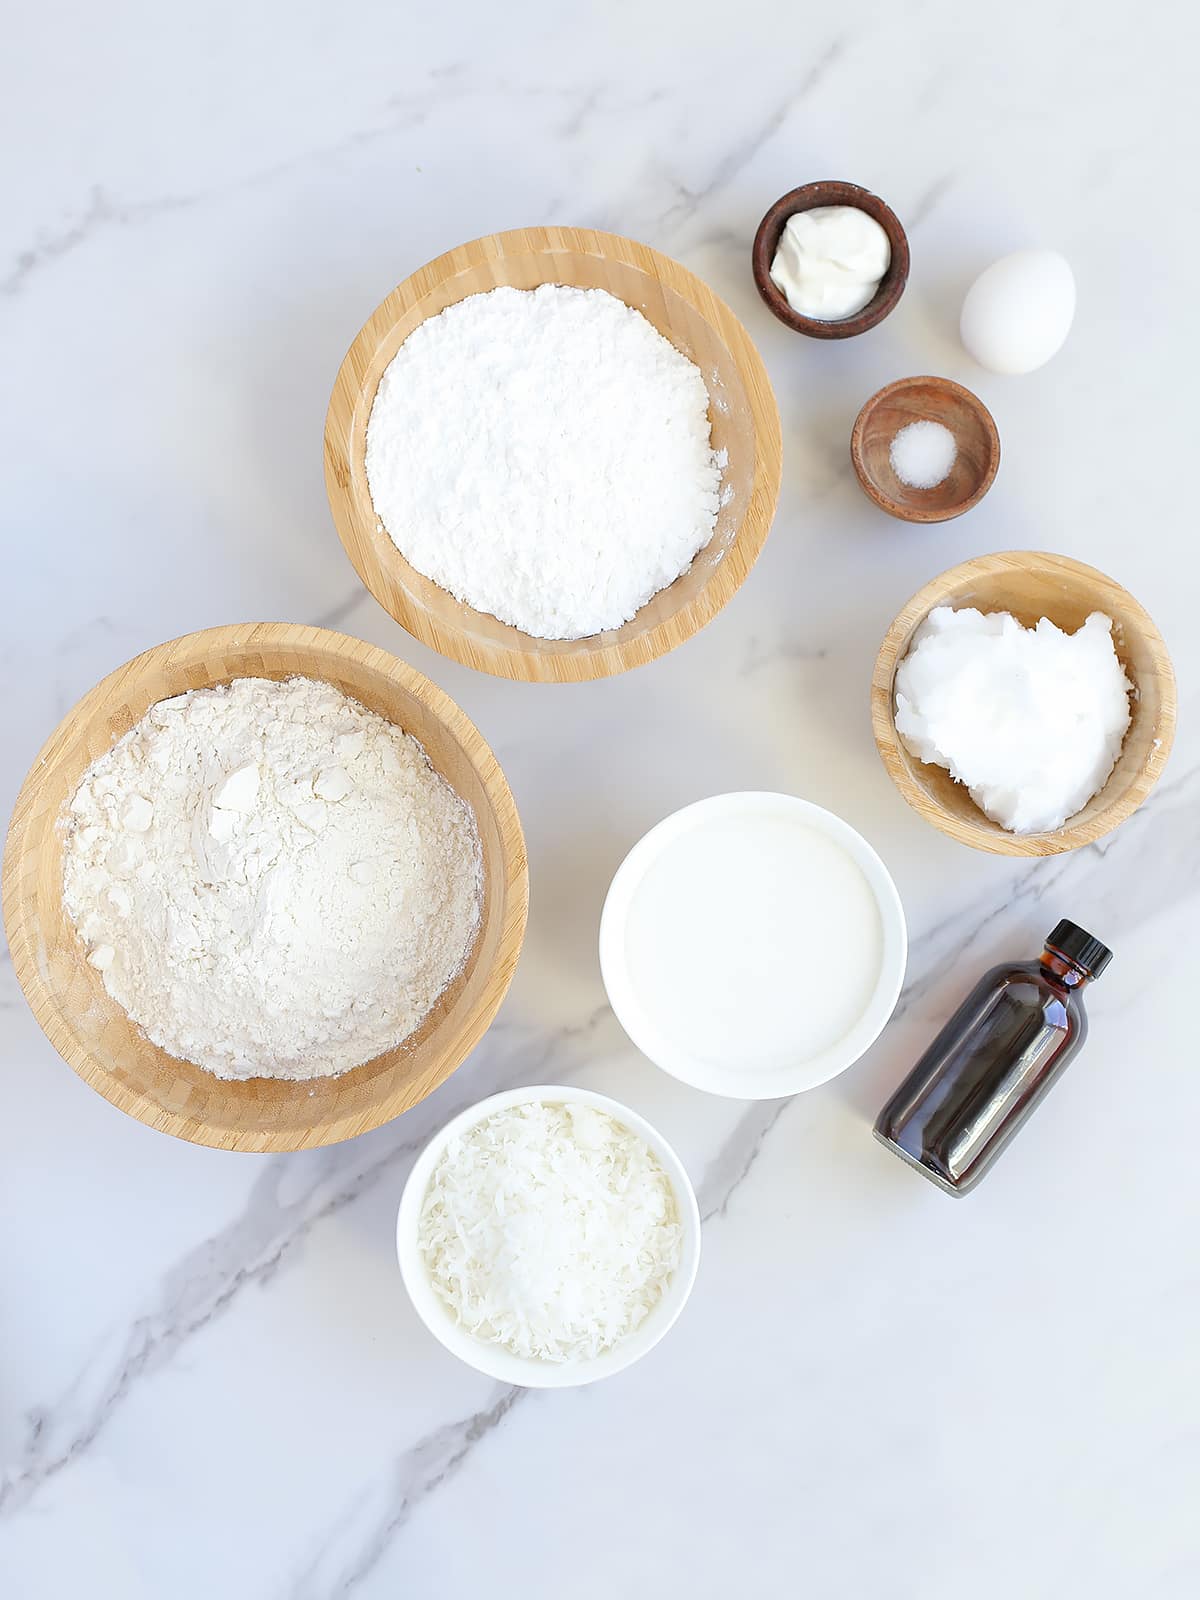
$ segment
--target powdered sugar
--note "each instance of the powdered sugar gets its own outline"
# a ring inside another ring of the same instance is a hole
[[[700,371],[639,313],[604,291],[545,284],[531,292],[502,288],[467,298],[420,325],[403,344],[380,381],[367,430],[366,468],[372,499],[382,525],[410,564],[464,601],[538,637],[575,639],[619,626],[685,571],[713,534],[722,471],[711,447],[707,389]]]
[[[479,840],[471,810],[433,770],[418,742],[325,683],[296,677],[285,683],[249,678],[161,702],[89,769],[69,806],[64,847],[64,901],[110,994],[159,1046],[222,1077],[308,1078],[341,1073],[399,1043],[417,1027],[468,955],[480,915]]]

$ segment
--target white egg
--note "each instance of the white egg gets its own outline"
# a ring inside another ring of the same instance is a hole
[[[972,284],[963,302],[959,330],[964,347],[980,365],[1001,374],[1025,374],[1042,366],[1058,352],[1068,335],[1076,307],[1075,279],[1067,261],[1058,251],[1030,249],[1011,253],[989,266]]]

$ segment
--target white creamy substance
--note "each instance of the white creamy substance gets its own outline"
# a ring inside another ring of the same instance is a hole
[[[654,1032],[697,1062],[759,1071],[790,1067],[815,1057],[841,1040],[865,1012],[880,977],[883,927],[874,893],[856,862],[843,847],[790,810],[784,802],[777,811],[703,817],[665,845],[633,892],[626,920],[626,964],[637,1003]]]
[[[536,637],[571,639],[619,627],[686,570],[714,532],[723,462],[711,448],[707,390],[702,375],[645,317],[606,292],[550,284],[528,292],[504,287],[469,297],[422,323],[406,340],[382,376],[368,423],[365,462],[372,502],[383,527],[410,564],[464,602]]]
[[[1073,636],[1043,617],[1034,629],[1025,629],[1011,614],[935,608],[917,632],[896,677],[896,727],[908,749],[922,761],[945,767],[987,816],[1014,833],[1056,831],[1103,787],[1117,760],[1130,720],[1130,686],[1113,645],[1111,618],[1094,612]]]
[[[481,868],[477,829],[469,808],[433,769],[417,741],[324,682],[298,678],[284,683],[247,678],[160,702],[87,772],[69,806],[64,843],[64,902],[109,993],[158,1046],[223,1078],[307,1078],[341,1073],[397,1045],[417,1027],[466,959],[479,921]]]
[[[826,206],[795,213],[786,221],[770,270],[770,277],[796,313],[822,321],[842,321],[858,313],[872,300],[891,262],[891,246],[886,232],[876,220],[855,206]]]

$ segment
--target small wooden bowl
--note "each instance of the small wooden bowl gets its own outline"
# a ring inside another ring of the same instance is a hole
[[[707,624],[739,588],[761,550],[774,515],[781,475],[781,438],[777,404],[761,358],[740,322],[704,283],[680,265],[646,246],[609,233],[562,227],[521,229],[482,238],[447,252],[401,283],[374,312],[354,341],[335,380],[325,428],[325,476],[334,522],[351,561],[370,593],[407,631],[444,656],[495,675],[527,681],[584,681],[622,672],[663,655]],[[604,289],[639,311],[702,371],[709,390],[712,446],[728,453],[722,486],[728,493],[711,540],[686,573],[652,599],[623,627],[580,640],[539,640],[459,601],[410,565],[378,523],[365,472],[365,432],[379,381],[404,340],[422,321],[471,295],[506,285],[528,290],[545,283]]]
[[[527,866],[521,828],[511,793],[492,752],[464,713],[428,679],[380,649],[337,633],[291,623],[215,627],[156,647],[116,670],[82,698],[43,747],[18,796],[4,856],[2,908],[16,975],[37,1020],[57,1050],[82,1078],[116,1106],[150,1126],[196,1143],[229,1150],[288,1151],[333,1143],[377,1127],[417,1104],[461,1064],[488,1027],[509,985],[522,943],[528,900]],[[57,822],[87,768],[163,697],[248,676],[286,679],[297,674],[322,679],[417,737],[437,770],[471,806],[479,829],[484,859],[484,899],[479,933],[467,964],[420,1027],[404,1044],[339,1077],[293,1081],[262,1079],[227,1082],[154,1046],[108,995],[62,906],[62,836]]]
[[[752,247],[752,266],[755,283],[764,302],[779,320],[795,331],[818,339],[842,339],[856,336],[876,326],[891,313],[904,291],[910,268],[910,253],[906,234],[896,215],[877,195],[857,185],[836,181],[820,181],[800,186],[782,197],[767,212],[759,226]],[[867,213],[886,230],[891,248],[891,262],[871,301],[855,315],[837,322],[807,317],[795,311],[770,277],[770,271],[786,221],[799,211],[837,205],[851,206]]]
[[[961,843],[997,854],[1028,857],[1051,856],[1095,842],[1128,818],[1147,797],[1164,769],[1173,743],[1176,717],[1175,677],[1164,641],[1147,612],[1126,590],[1096,569],[1064,556],[1038,552],[1012,552],[978,557],[957,565],[925,585],[905,606],[887,632],[876,661],[870,692],[873,733],[885,767],[904,799],[930,823]],[[1076,631],[1094,610],[1112,617],[1114,646],[1135,691],[1131,704],[1132,719],[1118,761],[1104,788],[1059,831],[1019,835],[1006,831],[976,807],[966,788],[942,768],[920,762],[903,744],[894,724],[895,675],[918,627],[937,606],[1011,612],[1027,628],[1045,616],[1066,631]]]
[[[958,384],[942,377],[920,376],[901,379],[879,390],[862,407],[851,434],[851,457],[860,485],[877,506],[894,517],[919,524],[951,520],[976,506],[993,483],[1000,461],[1000,440],[992,415],[976,395]],[[921,419],[941,423],[954,435],[958,453],[947,477],[934,488],[923,489],[906,486],[896,475],[890,460],[891,441],[902,428]]]

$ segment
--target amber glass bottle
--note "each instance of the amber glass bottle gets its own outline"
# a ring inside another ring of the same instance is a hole
[[[1039,961],[999,964],[981,979],[883,1109],[873,1130],[880,1140],[947,1192],[962,1195],[975,1185],[1081,1047],[1088,1031],[1081,991],[1111,961],[1111,951],[1071,921],[1061,921],[1051,933]]]

